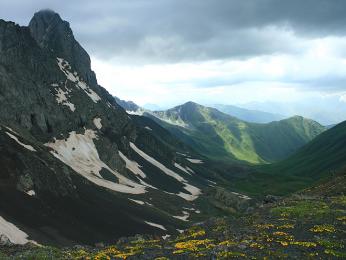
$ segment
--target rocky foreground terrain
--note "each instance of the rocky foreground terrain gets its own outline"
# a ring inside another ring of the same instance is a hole
[[[132,237],[119,239],[115,245],[107,245],[99,244],[94,247],[84,246],[77,246],[70,248],[57,248],[41,246],[30,244],[18,247],[9,245],[1,247],[1,259],[158,259],[228,259],[232,258],[255,259],[344,259],[346,255],[346,233],[345,229],[346,223],[346,175],[344,171],[333,179],[285,198],[268,197],[266,201],[250,213],[221,218],[214,218],[202,223],[198,223],[174,237],[166,236],[160,237],[148,235],[139,235]]]

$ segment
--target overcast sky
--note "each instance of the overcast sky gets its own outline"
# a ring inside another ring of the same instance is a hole
[[[22,25],[27,25],[34,12],[46,8],[51,8],[60,14],[63,19],[69,21],[76,38],[89,53],[99,82],[113,94],[125,99],[134,101],[140,104],[152,103],[167,107],[190,100],[206,104],[218,103],[231,104],[240,104],[261,102],[298,103],[313,106],[324,103],[346,105],[346,0],[170,0],[97,0],[50,1],[40,0],[0,0],[0,18],[14,21]],[[341,113],[337,109],[330,113]]]

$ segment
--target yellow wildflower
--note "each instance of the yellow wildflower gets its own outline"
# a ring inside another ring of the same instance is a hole
[[[316,233],[321,233],[325,232],[332,233],[336,231],[333,225],[325,224],[321,225],[316,225],[312,228],[309,230]]]

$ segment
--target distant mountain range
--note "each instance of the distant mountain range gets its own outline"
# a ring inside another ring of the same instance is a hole
[[[247,109],[232,105],[216,104],[208,106],[215,108],[224,113],[242,120],[244,121],[256,123],[268,123],[274,121],[278,121],[287,118],[287,116],[256,110]],[[147,104],[142,107],[139,106],[134,103],[135,102],[122,100],[115,96],[116,101],[126,110],[130,113],[135,113],[139,114],[145,111],[149,112],[150,111],[161,111],[160,106],[153,104]]]
[[[311,140],[326,129],[325,127],[312,120],[307,119],[298,116],[275,122],[264,124],[250,123],[239,119],[221,112],[214,108],[207,107],[191,102],[163,111],[149,111],[141,109],[129,112],[150,117],[168,130],[179,139],[183,141],[192,147],[198,152],[210,158],[218,160],[227,160],[231,159],[243,161],[256,164],[271,162],[283,159],[294,152],[303,145]],[[260,112],[255,111],[252,115],[259,114],[264,115]],[[248,112],[240,109],[239,111]]]
[[[324,125],[333,125],[341,122],[346,120],[346,103],[334,97],[327,97],[323,99],[308,99],[303,102],[292,102],[288,103],[270,102],[253,102],[245,104],[237,105],[246,109],[263,111],[271,113],[276,113],[287,117],[298,114],[311,119],[315,120]]]
[[[287,118],[286,116],[255,110],[253,110],[247,109],[232,105],[216,104],[214,105],[209,105],[212,107],[217,109],[222,112],[232,116],[240,119],[244,121],[256,123],[269,123],[273,121],[278,121]]]
[[[281,121],[264,124],[249,123],[223,113],[216,109],[202,106],[192,102],[188,102],[180,106],[164,111],[158,111],[151,113],[164,122],[162,125],[171,131],[174,135],[183,140],[193,147],[202,154],[211,158],[218,159],[229,159],[231,158],[252,163],[262,163],[271,162],[283,159],[294,152],[303,145],[311,140],[326,129],[316,122],[298,116],[287,119]]]
[[[149,103],[142,106],[144,107],[142,108],[153,111],[164,110],[162,109],[165,109],[160,106],[155,104],[151,104]]]
[[[225,114],[214,108],[205,107],[192,102],[163,111],[147,111],[141,110],[141,115],[151,118],[170,132],[180,140],[194,148],[198,152],[213,160],[225,160],[218,169],[225,171],[230,167],[230,172],[235,170],[227,164],[231,161],[235,163],[244,158],[244,162],[263,164],[250,169],[240,170],[243,176],[230,174],[230,188],[256,196],[268,194],[284,195],[309,186],[321,179],[332,175],[346,166],[346,153],[345,146],[346,122],[325,127],[314,121],[300,116],[296,116],[289,118],[264,124],[250,123]],[[275,162],[270,165],[266,162]]]

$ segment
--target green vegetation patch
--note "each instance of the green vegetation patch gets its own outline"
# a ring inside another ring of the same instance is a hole
[[[304,201],[299,201],[289,206],[279,206],[272,209],[271,212],[272,213],[277,216],[286,217],[291,218],[292,217],[300,219],[305,218],[303,219],[307,218],[320,219],[329,215],[334,211],[324,202],[320,201],[316,201],[302,200]]]

